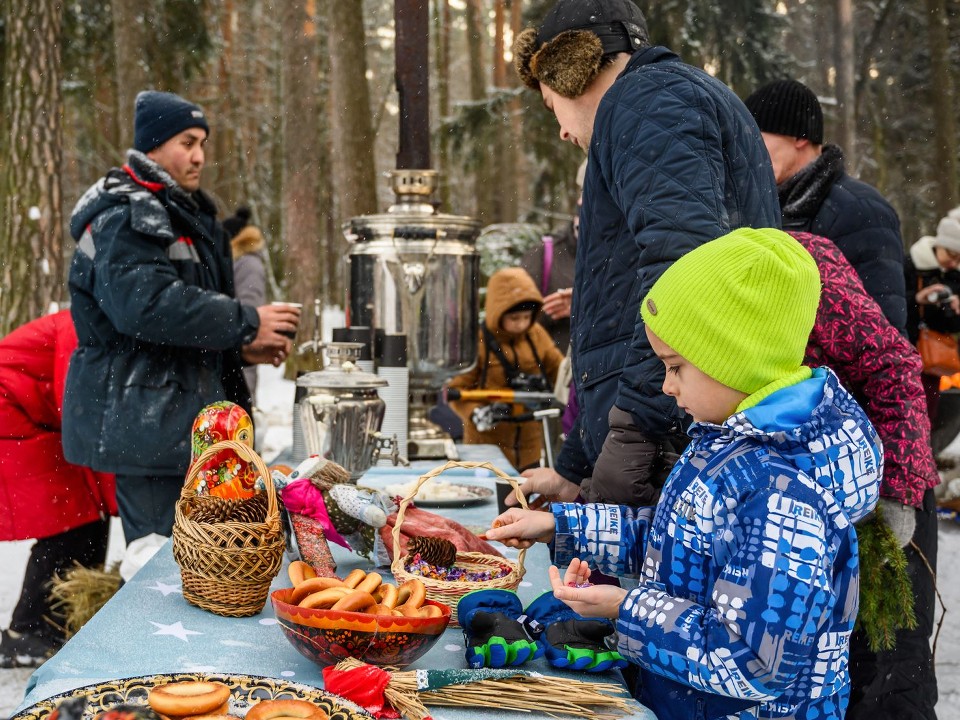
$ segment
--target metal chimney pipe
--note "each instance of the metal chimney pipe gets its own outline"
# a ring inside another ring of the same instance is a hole
[[[429,117],[429,3],[422,0],[395,0],[395,81],[399,96],[399,144],[396,167],[400,170],[411,169],[427,169],[431,168]]]

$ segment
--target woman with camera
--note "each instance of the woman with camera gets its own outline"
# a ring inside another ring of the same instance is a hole
[[[935,429],[940,400],[940,377],[960,371],[960,356],[956,351],[956,341],[952,336],[960,331],[960,208],[956,208],[939,222],[936,236],[923,236],[911,247],[904,264],[908,302],[907,330],[911,340],[918,348],[924,360],[923,384],[926,393],[931,426]],[[946,362],[934,360],[927,347],[945,348]]]
[[[543,326],[535,322],[544,300],[531,275],[521,268],[505,268],[494,273],[487,284],[485,315],[479,338],[477,363],[467,373],[453,377],[448,387],[463,390],[483,389],[548,392],[554,385],[563,356]],[[486,403],[464,400],[450,401],[450,406],[464,422],[464,442],[471,444],[497,444],[513,467],[521,470],[539,465],[543,441],[542,430],[538,421],[530,419],[523,405],[498,402]]]

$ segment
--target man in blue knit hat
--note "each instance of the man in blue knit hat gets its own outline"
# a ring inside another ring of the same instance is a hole
[[[172,93],[145,91],[136,97],[134,143],[122,168],[114,168],[87,190],[74,209],[70,228],[77,245],[68,280],[79,345],[71,359],[63,403],[63,446],[69,462],[116,474],[117,501],[125,538],[132,555],[172,532],[174,513],[190,458],[190,429],[199,410],[213,401],[230,400],[250,409],[250,400],[241,371],[244,363],[281,363],[291,348],[290,340],[281,333],[296,331],[300,312],[285,306],[248,307],[235,300],[230,248],[217,218],[213,200],[199,188],[210,128],[202,108]]]

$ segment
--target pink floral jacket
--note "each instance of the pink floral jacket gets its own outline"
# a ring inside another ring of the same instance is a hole
[[[825,238],[806,233],[792,232],[793,236],[811,253],[820,270],[823,289],[814,327],[806,350],[805,363],[810,366],[828,365],[861,404],[882,440],[885,465],[880,495],[920,508],[925,491],[940,482],[930,443],[930,428],[920,376],[922,365],[919,355],[909,341],[889,324],[878,305],[866,292],[856,272],[833,242]]]

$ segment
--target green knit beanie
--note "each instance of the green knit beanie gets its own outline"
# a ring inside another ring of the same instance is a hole
[[[741,228],[695,249],[675,262],[657,281],[641,304],[642,319],[657,337],[710,377],[749,396],[765,389],[764,395],[804,378],[798,376],[819,303],[820,275],[814,259],[795,239],[780,230]]]

